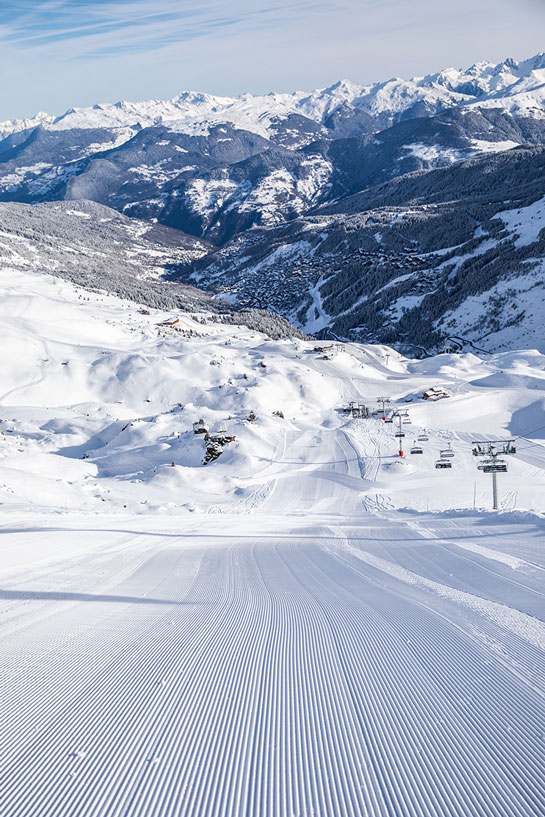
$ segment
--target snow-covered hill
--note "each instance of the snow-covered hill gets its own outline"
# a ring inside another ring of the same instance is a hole
[[[116,211],[90,201],[81,200],[77,202],[55,202],[32,205],[17,203],[0,203],[0,221],[1,227],[0,264],[27,269],[38,268],[44,271],[83,274],[98,285],[120,276],[129,281],[157,280],[176,264],[190,263],[206,254],[210,248],[205,242],[163,226],[128,218]]]
[[[177,280],[176,269],[205,255],[209,248],[204,242],[164,226],[129,218],[94,202],[79,200],[75,202],[52,202],[30,205],[19,203],[0,203],[0,267],[48,272],[95,292],[113,293],[137,303],[181,311],[185,313],[204,310],[213,314],[216,321],[241,323],[264,332],[270,337],[303,337],[302,333],[276,314],[237,304],[231,304],[191,285],[187,286]]]
[[[515,352],[481,359],[473,355],[442,355],[422,361],[409,360],[385,347],[341,345],[316,352],[313,342],[285,339],[276,342],[246,328],[216,324],[205,313],[186,315],[139,309],[137,304],[99,293],[90,293],[49,275],[4,268],[1,273],[0,332],[5,356],[0,416],[0,500],[5,511],[116,513],[169,512],[237,508],[244,512],[278,501],[285,479],[292,487],[283,502],[297,510],[310,484],[323,486],[316,499],[322,510],[335,507],[338,485],[348,512],[375,506],[449,509],[469,506],[475,481],[478,506],[488,506],[489,482],[476,471],[470,443],[484,435],[544,438],[545,357],[536,352]],[[540,508],[545,476],[544,449],[525,438],[507,476],[502,476],[502,508]],[[392,426],[378,419],[352,420],[340,410],[353,398],[375,408],[379,395],[391,398],[390,409],[408,410],[413,425],[407,428],[407,449],[424,429],[429,437],[423,455],[399,460]],[[438,475],[433,463],[449,442],[457,452],[454,470]],[[435,404],[419,399],[423,391],[439,382],[451,396]],[[335,461],[337,445],[352,464],[347,473],[326,467],[328,457]],[[207,448],[214,449],[214,438],[218,438],[219,459],[204,465]]]

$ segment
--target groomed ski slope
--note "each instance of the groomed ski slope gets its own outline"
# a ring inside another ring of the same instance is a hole
[[[212,516],[179,527],[149,518],[130,522],[72,519],[9,533],[22,564],[2,593],[2,665],[9,682],[4,691],[2,709],[3,814],[68,816],[137,815],[538,815],[544,814],[545,624],[543,531],[525,522],[498,527],[467,517],[449,519],[447,532],[434,529],[437,519],[349,514],[352,470],[346,441],[336,432],[327,432],[318,440],[325,465],[311,476],[277,481],[259,516],[241,517]],[[79,546],[75,559],[28,571],[25,556],[37,552],[44,538],[54,538],[62,549]],[[471,542],[490,549],[498,558],[471,551]],[[323,505],[320,514],[299,515],[313,503]]]
[[[527,372],[529,352],[511,362],[518,375],[485,372],[494,384],[473,385],[481,366],[468,356],[443,367],[442,377],[452,376],[452,406],[414,408],[414,424],[425,418],[432,441],[452,440],[457,449],[455,474],[431,473],[433,451],[400,465],[392,452],[393,435],[379,420],[349,421],[327,412],[320,423],[303,416],[281,425],[241,425],[242,439],[254,454],[193,468],[195,486],[203,476],[208,509],[129,512],[113,501],[69,510],[61,502],[79,490],[78,456],[66,481],[58,481],[58,509],[50,507],[52,488],[25,509],[24,485],[8,481],[17,465],[0,471],[6,481],[0,542],[1,779],[0,814],[10,817],[316,817],[376,815],[403,817],[541,817],[545,812],[545,522],[539,514],[516,510],[495,514],[469,509],[475,465],[466,451],[472,421],[481,435],[493,421],[480,407],[484,389],[509,387],[506,404],[523,421],[536,420],[536,395],[520,383],[539,382],[540,367]],[[151,446],[154,425],[148,420],[133,449],[121,449],[116,437],[93,438],[92,465],[111,452],[110,469],[91,473],[95,484],[121,491],[131,455],[142,480],[145,446]],[[341,357],[331,391],[334,401],[358,392],[405,393],[412,377],[420,388],[419,363],[382,377],[382,364],[351,379]],[[534,500],[543,474],[542,448],[531,443],[503,480],[503,492]],[[28,407],[7,402],[10,421],[50,427],[33,388],[16,384]],[[33,437],[28,444],[42,448],[41,470],[51,485],[54,473],[53,437]],[[242,471],[234,500],[225,469],[225,495],[211,482],[220,467]],[[111,423],[89,400],[80,423]],[[63,453],[67,425],[78,414],[74,408],[58,407]],[[534,476],[527,493],[515,482],[522,474]],[[156,472],[133,490],[155,489]],[[4,462],[33,454],[10,448]],[[189,489],[182,481],[162,487],[172,493]],[[310,362],[307,388],[323,363]],[[421,510],[426,494],[441,512]],[[448,420],[441,430],[429,421],[439,413]],[[115,341],[115,325],[96,324]],[[52,389],[46,372],[35,389]],[[267,346],[268,378],[276,364]],[[455,421],[467,402],[474,413]],[[202,385],[204,407],[212,398]],[[49,362],[55,353],[51,328]]]

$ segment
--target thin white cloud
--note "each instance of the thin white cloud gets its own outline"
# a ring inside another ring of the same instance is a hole
[[[251,25],[257,29],[280,22],[288,24],[304,15],[314,14],[320,11],[329,12],[331,4],[314,0],[299,0],[292,2],[271,4],[265,0],[235,0],[228,4],[214,0],[203,0],[199,3],[181,3],[174,0],[164,0],[159,4],[154,0],[136,0],[121,2],[80,4],[64,0],[52,0],[22,14],[0,29],[0,37],[5,43],[16,44],[24,50],[32,48],[38,54],[45,51],[82,56],[91,55],[98,49],[120,41],[128,48],[132,42],[137,50],[148,44],[152,49],[162,42],[182,41],[207,35],[212,30],[223,27]]]
[[[319,87],[345,77],[364,82],[430,72],[451,64],[462,66],[479,59],[523,58],[542,50],[543,8],[532,0],[519,0],[515,15],[510,0],[460,0],[455,4],[441,0],[300,0],[290,3],[275,0],[137,0],[102,2],[59,0],[38,3],[21,0],[0,3],[0,119],[33,114],[38,108],[60,112],[69,106],[128,98],[167,97],[188,89],[230,94]]]

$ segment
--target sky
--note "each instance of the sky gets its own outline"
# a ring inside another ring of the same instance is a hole
[[[521,60],[545,50],[545,0],[349,0],[126,0],[0,0],[0,120],[33,116],[38,110],[59,114],[71,107],[83,107],[99,102],[172,97],[186,89],[233,96],[246,92],[309,90],[326,86],[342,78],[366,84],[398,76],[408,78],[452,66],[465,68],[482,59],[498,62],[510,56]]]

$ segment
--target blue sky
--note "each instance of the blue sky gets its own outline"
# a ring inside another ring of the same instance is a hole
[[[125,99],[168,98],[186,89],[233,95],[248,91],[259,93],[321,87],[343,77],[362,83],[431,72],[450,65],[466,67],[478,59],[501,60],[508,56],[523,59],[545,49],[545,2],[537,0],[365,0],[94,0],[0,0],[0,120],[32,115],[40,109],[59,114],[69,107]]]

